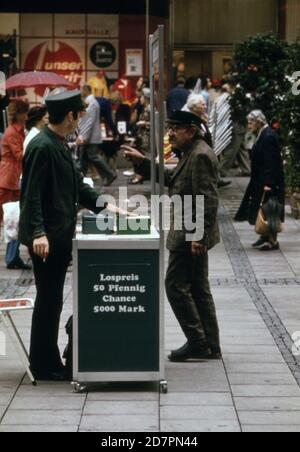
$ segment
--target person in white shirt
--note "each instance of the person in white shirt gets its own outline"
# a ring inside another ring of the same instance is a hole
[[[38,135],[43,128],[47,125],[49,121],[49,117],[46,106],[37,106],[31,108],[28,113],[28,119],[26,123],[26,128],[27,134],[24,143],[24,155],[28,145],[36,135]]]
[[[75,143],[80,147],[81,170],[85,176],[88,171],[88,165],[93,164],[96,170],[104,180],[104,186],[110,186],[117,177],[117,175],[106,163],[99,155],[98,152],[102,142],[102,136],[100,126],[100,107],[98,102],[92,94],[92,89],[88,84],[82,87],[82,96],[85,102],[88,106],[85,115],[79,120],[78,127],[78,131],[79,135]]]

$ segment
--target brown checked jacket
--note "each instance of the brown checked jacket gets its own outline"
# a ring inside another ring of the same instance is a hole
[[[201,243],[211,249],[220,242],[220,234],[217,217],[219,203],[217,186],[218,182],[218,162],[214,153],[204,140],[197,140],[193,144],[190,150],[183,155],[175,170],[165,169],[165,184],[169,189],[169,197],[180,196],[183,205],[185,196],[189,196],[191,200],[191,205],[190,207],[193,221],[196,221],[196,195],[204,195],[204,234]],[[187,231],[183,224],[182,230],[175,230],[176,218],[176,211],[171,203],[171,220],[167,243],[168,250],[174,252],[189,251],[191,247],[191,243],[186,241],[186,233],[190,234],[194,231]],[[149,159],[141,165],[139,172],[145,176],[150,176],[151,165]]]

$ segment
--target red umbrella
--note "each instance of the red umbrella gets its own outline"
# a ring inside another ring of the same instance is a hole
[[[6,82],[6,90],[16,90],[30,88],[42,87],[46,88],[55,87],[59,87],[74,88],[74,85],[62,76],[55,73],[49,72],[43,72],[36,71],[32,72],[25,72],[17,74],[9,78]]]

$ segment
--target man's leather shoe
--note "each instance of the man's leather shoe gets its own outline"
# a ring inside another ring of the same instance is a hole
[[[209,358],[211,360],[221,360],[222,358],[222,352],[220,348],[211,348],[211,354]]]
[[[189,360],[206,360],[210,358],[211,354],[210,350],[205,346],[201,344],[191,344],[187,342],[184,346],[177,350],[171,352],[171,353],[168,358],[171,362],[185,362]]]
[[[16,270],[31,270],[32,268],[31,266],[24,263],[22,259],[20,259],[13,263],[7,266],[7,269]]]
[[[52,372],[48,373],[34,374],[35,380],[40,381],[49,381],[58,382],[71,381],[71,378],[64,372]]]
[[[62,366],[57,369],[52,371],[48,370],[46,371],[42,371],[31,369],[31,371],[36,381],[55,381],[59,382],[66,381],[71,381],[71,377],[66,367]]]

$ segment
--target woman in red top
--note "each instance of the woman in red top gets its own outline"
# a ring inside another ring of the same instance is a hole
[[[20,179],[22,171],[23,147],[25,136],[25,124],[28,116],[29,104],[21,100],[11,102],[8,108],[8,113],[10,124],[3,135],[2,142],[2,148],[0,166],[0,227],[3,220],[3,210],[2,205],[8,202],[14,202],[19,200],[20,194]],[[16,258],[8,264],[9,268],[28,268],[19,257],[18,253],[18,249],[16,249]]]

